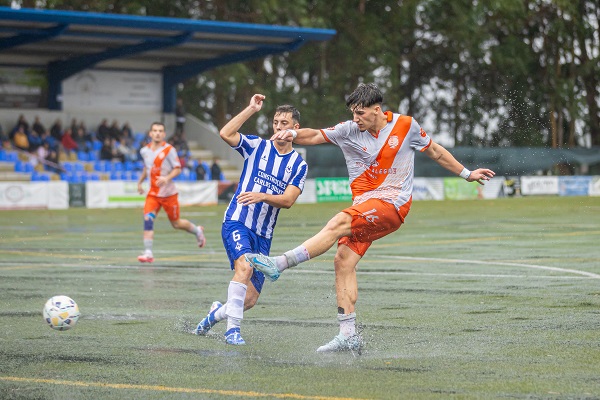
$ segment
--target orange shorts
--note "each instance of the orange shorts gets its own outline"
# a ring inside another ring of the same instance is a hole
[[[342,237],[338,242],[338,246],[343,244],[347,246],[358,255],[363,256],[373,241],[385,236],[399,229],[408,213],[412,202],[412,198],[403,206],[398,211],[393,204],[377,199],[370,199],[360,204],[354,205],[342,211],[352,216],[351,229],[351,235],[348,237]]]
[[[171,221],[178,220],[180,216],[180,210],[178,200],[178,194],[176,194],[166,197],[159,197],[151,195],[147,195],[144,207],[144,215],[152,212],[157,216],[161,208],[164,208],[169,220]]]

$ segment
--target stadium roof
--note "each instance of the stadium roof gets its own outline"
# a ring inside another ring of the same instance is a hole
[[[49,108],[61,108],[57,100],[61,92],[61,81],[88,68],[133,71],[152,71],[163,73],[164,104],[165,112],[173,111],[176,84],[205,71],[222,65],[254,59],[298,49],[309,41],[327,41],[335,35],[336,30],[278,26],[159,17],[153,17],[85,12],[27,9],[14,9],[0,6],[0,66],[38,67],[47,69],[49,89]]]

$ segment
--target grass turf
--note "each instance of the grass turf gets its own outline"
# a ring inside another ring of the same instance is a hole
[[[258,305],[246,314],[242,329],[247,347],[226,346],[222,339],[225,323],[217,324],[208,337],[197,337],[189,333],[214,300],[225,301],[228,283],[232,275],[221,243],[220,228],[224,206],[183,208],[182,217],[204,225],[208,240],[206,249],[196,249],[194,237],[172,229],[161,212],[156,222],[155,264],[139,266],[135,257],[141,252],[141,209],[42,211],[7,211],[0,213],[0,312],[3,328],[0,332],[0,393],[2,398],[108,398],[217,398],[414,398],[600,398],[600,245],[600,198],[541,197],[479,201],[415,202],[404,226],[399,231],[374,243],[358,267],[359,297],[357,312],[368,347],[358,358],[349,353],[317,354],[314,350],[337,334],[333,266],[334,250],[285,273],[276,283],[266,282]],[[281,213],[271,254],[279,254],[309,238],[346,204],[297,205]],[[69,295],[77,301],[83,315],[74,329],[64,332],[52,331],[41,318],[41,308],[48,297],[59,294]]]

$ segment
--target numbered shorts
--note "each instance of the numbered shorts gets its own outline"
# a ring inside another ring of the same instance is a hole
[[[412,198],[403,206],[398,211],[393,204],[377,199],[370,199],[360,204],[354,205],[342,211],[352,216],[351,229],[351,235],[348,237],[342,237],[338,242],[338,246],[343,244],[347,246],[358,255],[363,256],[373,241],[385,236],[399,229],[409,211],[412,202]]]
[[[165,211],[170,221],[178,220],[180,216],[180,210],[178,200],[178,194],[176,194],[166,197],[159,197],[152,195],[147,195],[144,207],[144,215],[150,213],[154,213],[156,217],[162,206]]]
[[[225,221],[222,226],[222,238],[225,249],[230,262],[230,266],[233,271],[234,267],[234,262],[240,257],[247,253],[257,253],[269,255],[271,244],[271,240],[258,235],[239,221]],[[251,282],[259,294],[260,293],[265,279],[264,275],[261,271],[254,270],[251,278]]]

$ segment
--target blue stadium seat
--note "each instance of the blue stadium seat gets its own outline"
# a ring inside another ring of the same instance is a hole
[[[94,172],[95,173],[89,173],[88,176],[88,180],[93,181],[99,181],[100,179],[100,178],[99,174]]]
[[[0,148],[0,161],[6,161],[7,159],[7,153],[4,149]]]
[[[80,161],[85,161],[83,162],[89,161],[89,157],[87,152],[82,151],[78,151],[77,154],[77,159]]]
[[[45,173],[41,173],[43,174],[39,174],[39,180],[42,181],[50,181],[50,175]]]
[[[112,173],[111,171],[110,178],[112,180],[119,180],[121,179],[121,175],[120,172],[113,171]]]
[[[140,173],[136,171],[134,171],[130,172],[131,181],[132,180],[136,181],[139,180],[140,174]]]
[[[133,171],[135,168],[135,164],[131,161],[126,161],[124,166],[126,171]]]
[[[143,171],[144,166],[144,162],[141,160],[137,161],[136,161],[135,165],[137,170],[141,171],[142,169]]]
[[[99,159],[99,155],[97,151],[92,151],[94,150],[87,152],[88,161],[98,161]]]
[[[6,161],[13,162],[19,161],[18,160],[18,156],[17,152],[13,151],[8,151],[7,153],[7,157]]]
[[[120,172],[123,171],[124,167],[122,163],[120,162],[112,162],[112,165],[111,170],[114,171]]]
[[[75,167],[73,163],[71,162],[63,162],[63,164],[62,165],[66,173],[70,174],[74,172],[75,171]]]
[[[14,164],[14,171],[17,172],[25,172],[24,162],[20,160],[17,160]]]
[[[92,147],[94,151],[100,151],[102,147],[103,143],[97,140],[94,140],[93,145],[93,147]]]

